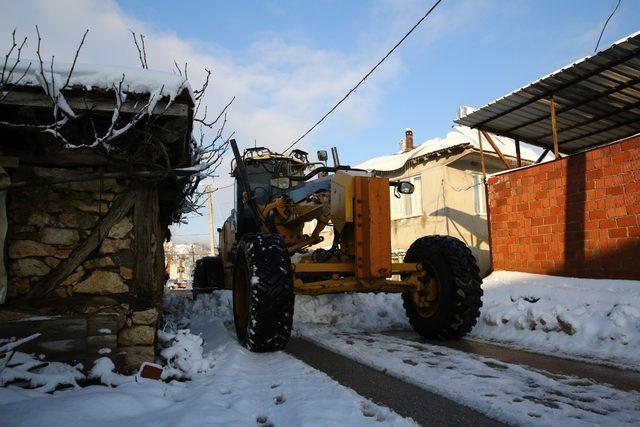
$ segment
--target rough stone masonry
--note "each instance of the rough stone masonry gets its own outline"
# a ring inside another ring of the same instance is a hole
[[[110,229],[97,249],[79,265],[37,304],[36,310],[21,310],[21,304],[15,304],[11,309],[3,308],[0,314],[5,321],[0,331],[11,329],[13,335],[40,332],[44,336],[31,344],[32,350],[56,354],[63,360],[73,356],[83,362],[105,355],[111,355],[125,369],[133,369],[144,361],[153,360],[158,318],[158,307],[152,306],[136,310],[133,303],[137,291],[133,276],[135,235],[131,210]],[[107,213],[113,200],[124,191],[124,185],[112,179],[104,179],[61,184],[45,188],[30,188],[12,193],[7,205],[9,226],[7,258],[9,277],[7,292],[9,300],[19,301],[26,296],[58,265],[68,259],[73,249],[82,239],[86,239],[102,217]],[[24,167],[14,174],[13,180],[73,177],[91,171],[83,168],[75,169]]]

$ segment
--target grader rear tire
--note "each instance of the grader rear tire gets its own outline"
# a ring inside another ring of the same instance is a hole
[[[238,245],[233,275],[233,302],[234,320],[237,336],[240,343],[253,352],[270,352],[283,349],[290,339],[294,306],[293,275],[290,258],[283,240],[279,235],[267,233],[251,233],[243,236]]]
[[[200,293],[210,293],[218,289],[224,289],[224,271],[223,262],[220,256],[207,256],[196,261],[193,274],[192,291],[194,301]]]
[[[414,330],[425,338],[442,340],[457,339],[468,333],[476,323],[480,313],[482,292],[481,285],[482,281],[476,261],[468,247],[461,241],[452,236],[425,236],[415,241],[406,253],[405,262],[420,262],[427,276],[421,281],[429,284],[430,292],[404,292],[402,296],[406,313]]]

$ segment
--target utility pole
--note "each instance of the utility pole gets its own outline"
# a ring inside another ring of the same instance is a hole
[[[215,237],[214,239],[215,233],[214,219],[213,208],[213,188],[210,184],[205,187],[208,194],[208,202],[209,224],[209,232],[210,250],[210,254],[215,257]]]

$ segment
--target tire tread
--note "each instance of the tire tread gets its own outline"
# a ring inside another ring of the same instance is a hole
[[[249,290],[250,294],[249,315],[246,338],[244,345],[250,350],[256,352],[271,352],[283,349],[287,344],[291,334],[294,307],[293,274],[290,258],[282,237],[276,234],[266,233],[248,233],[241,238],[240,249],[244,251],[249,270]],[[256,281],[251,279],[255,277]]]
[[[446,316],[445,321],[427,331],[421,324],[422,319],[414,308],[410,293],[402,293],[405,311],[411,325],[416,331],[426,338],[443,340],[460,338],[470,332],[476,323],[480,313],[483,292],[481,287],[482,281],[476,260],[471,251],[462,241],[450,236],[434,235],[420,238],[411,245],[405,256],[405,262],[420,262],[428,253],[440,252],[445,259],[455,286],[455,292],[452,292],[453,298],[452,310]]]

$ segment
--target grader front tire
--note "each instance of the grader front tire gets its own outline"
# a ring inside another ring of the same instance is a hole
[[[422,280],[426,286],[422,292],[404,292],[402,296],[406,313],[414,330],[426,338],[442,340],[457,339],[467,334],[476,323],[480,313],[482,292],[481,285],[482,281],[476,261],[468,247],[458,239],[448,236],[426,236],[415,241],[406,253],[405,262],[419,262],[426,274]]]
[[[283,349],[290,338],[294,308],[293,275],[290,258],[283,240],[279,235],[267,233],[251,233],[243,236],[238,246],[233,275],[233,302],[234,320],[237,336],[240,343],[253,352],[270,352]]]

